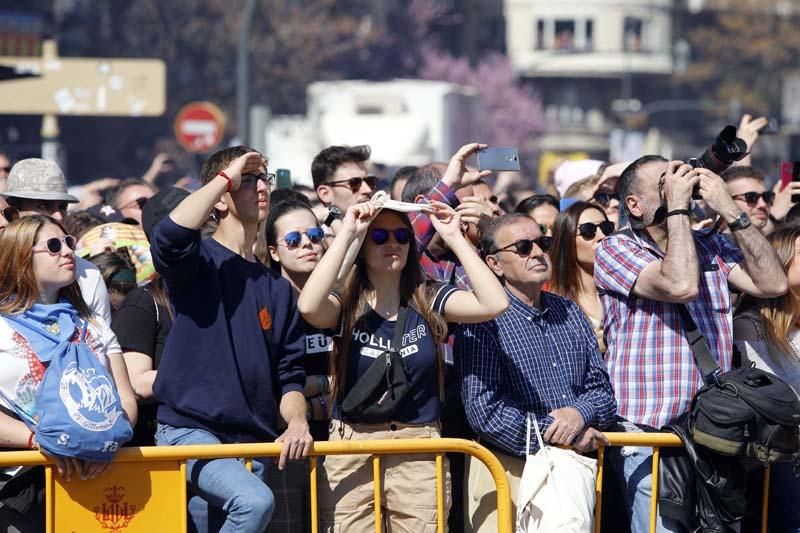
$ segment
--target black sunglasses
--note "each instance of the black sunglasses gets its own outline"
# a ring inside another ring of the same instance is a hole
[[[605,208],[609,206],[611,200],[615,200],[619,201],[619,193],[611,193],[599,192],[594,194],[593,199],[600,205]]]
[[[595,238],[598,228],[599,228],[606,237],[615,231],[613,222],[605,221],[598,224],[589,222],[578,225],[578,234],[586,240],[591,240]]]
[[[750,206],[755,206],[760,198],[763,198],[764,202],[768,205],[772,205],[775,198],[775,193],[772,191],[766,191],[762,193],[753,192],[749,192],[735,195],[731,196],[734,200],[743,198],[746,203]]]
[[[0,167],[0,171],[7,173],[10,173],[12,167],[10,166],[3,166],[5,167]]]
[[[293,231],[288,233],[284,236],[283,240],[288,248],[291,249],[298,247],[302,241],[302,235],[305,234],[311,243],[316,244],[320,243],[325,237],[324,231],[319,227],[310,227],[305,232]]]
[[[276,175],[272,173],[263,173],[261,174],[243,174],[241,181],[241,186],[250,186],[254,185],[258,181],[262,181],[269,186],[273,186],[276,180]]]
[[[373,243],[377,245],[383,245],[388,241],[390,234],[393,235],[396,242],[402,245],[407,244],[410,240],[411,235],[409,230],[403,227],[392,230],[389,230],[381,228],[375,228],[370,231],[370,237]]]
[[[141,211],[142,208],[143,209],[146,204],[149,198],[145,197],[139,197],[126,204],[119,209],[124,209],[130,207],[132,207],[135,203]]]
[[[76,238],[70,235],[67,235],[62,238],[58,238],[54,237],[46,240],[45,242],[46,250],[50,253],[55,255],[61,253],[62,249],[62,241],[70,250],[74,251],[76,248]]]
[[[353,192],[357,191],[361,188],[362,182],[366,182],[369,188],[374,190],[377,184],[378,178],[375,176],[367,176],[363,177],[355,177],[344,180],[331,181],[324,184],[329,185],[345,185],[350,188]]]
[[[543,252],[547,252],[550,250],[552,242],[552,237],[546,236],[541,236],[534,239],[522,239],[501,248],[495,250],[486,255],[495,254],[504,251],[511,251],[519,255],[526,256],[530,254],[535,243]],[[513,246],[516,250],[510,250]]]
[[[14,207],[9,206],[2,209],[2,215],[9,223],[19,218],[19,210]]]

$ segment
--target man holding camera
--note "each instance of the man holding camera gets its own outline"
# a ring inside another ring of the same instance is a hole
[[[787,280],[777,255],[761,233],[731,197],[722,179],[710,170],[656,156],[644,156],[627,167],[620,178],[620,197],[623,209],[628,213],[629,225],[600,243],[596,253],[595,277],[604,310],[603,321],[609,371],[617,398],[624,431],[651,431],[675,420],[689,410],[691,399],[702,383],[680,314],[680,306],[684,305],[709,344],[712,353],[723,372],[730,369],[732,356],[731,305],[729,283],[743,292],[760,297],[778,296],[787,290]],[[648,531],[652,452],[650,448],[612,448],[609,454],[612,465],[622,484],[633,533]],[[727,223],[735,239],[735,245],[715,232],[692,232],[689,207],[694,189]],[[658,517],[658,531],[678,531],[677,523]]]

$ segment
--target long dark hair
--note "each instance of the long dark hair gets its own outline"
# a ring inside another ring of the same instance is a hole
[[[586,288],[582,286],[577,257],[576,239],[578,222],[583,212],[589,209],[594,209],[601,213],[604,219],[609,220],[600,206],[581,201],[573,204],[559,214],[553,226],[553,240],[550,253],[552,264],[552,276],[550,284],[550,291],[575,301]]]
[[[368,275],[362,246],[354,265],[344,282],[341,292],[341,313],[342,337],[330,359],[331,388],[333,397],[338,397],[344,392],[346,385],[347,358],[351,340],[350,334],[358,323],[364,319],[369,310],[367,295],[372,288]],[[407,259],[402,271],[398,289],[400,294],[401,305],[406,305],[415,309],[428,324],[436,345],[436,354],[439,378],[440,397],[444,395],[444,360],[438,345],[447,338],[447,325],[444,318],[430,309],[430,304],[432,296],[426,286],[424,277],[419,264],[414,238],[409,242]],[[413,228],[407,216],[403,213],[393,212],[401,221],[413,237]]]

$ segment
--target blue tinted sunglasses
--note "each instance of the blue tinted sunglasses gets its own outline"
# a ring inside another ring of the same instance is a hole
[[[391,233],[398,244],[405,245],[410,241],[410,231],[406,228],[398,228],[393,230],[389,230],[381,228],[375,228],[370,231],[370,239],[377,245],[384,245],[388,240]]]
[[[305,232],[293,231],[286,234],[283,239],[287,247],[291,249],[301,245],[303,232],[307,236],[311,243],[316,244],[320,243],[325,237],[324,231],[319,227],[310,227]]]

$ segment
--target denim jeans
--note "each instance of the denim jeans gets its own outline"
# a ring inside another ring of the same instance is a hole
[[[274,498],[270,488],[263,482],[265,469],[269,466],[262,460],[254,459],[252,473],[248,471],[241,460],[232,458],[227,459],[191,460],[187,461],[187,479],[190,485],[191,492],[203,499],[208,505],[193,498],[189,505],[190,516],[196,530],[203,531],[209,529],[209,519],[208,512],[214,508],[221,509],[225,514],[224,521],[219,528],[212,528],[221,532],[246,532],[261,533],[268,525],[274,509]],[[221,440],[212,434],[203,430],[190,428],[177,428],[159,422],[156,437],[158,446],[171,445],[220,444]]]
[[[650,502],[652,489],[652,448],[627,446],[625,447],[609,447],[606,457],[619,481],[625,498],[625,503],[631,526],[631,533],[649,533]],[[680,533],[683,529],[678,522],[671,519],[664,519],[657,513],[656,533]],[[621,430],[628,432],[641,432],[641,429],[627,421],[620,421]]]

